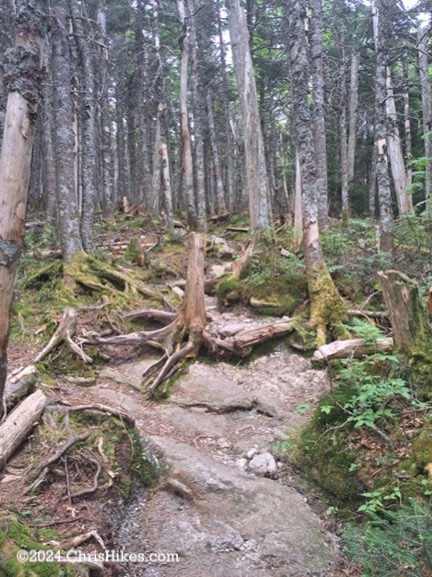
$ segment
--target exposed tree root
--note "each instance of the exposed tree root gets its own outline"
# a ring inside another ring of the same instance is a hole
[[[72,339],[77,327],[77,310],[70,307],[67,307],[64,312],[63,317],[53,336],[43,350],[39,353],[35,359],[35,362],[39,362],[44,358],[56,347],[62,342],[64,342],[70,351],[78,356],[87,364],[91,364],[92,360]]]
[[[241,358],[248,355],[254,346],[280,336],[287,334],[295,329],[296,321],[292,319],[285,319],[256,328],[239,332],[231,339],[216,338],[205,330],[206,318],[204,295],[204,240],[202,235],[191,233],[189,240],[186,291],[178,314],[151,310],[139,311],[125,316],[130,319],[143,318],[152,318],[162,322],[170,322],[166,327],[152,331],[143,331],[103,338],[95,333],[87,333],[86,342],[103,345],[128,345],[147,344],[161,349],[165,352],[160,359],[148,367],[143,376],[143,381],[147,386],[151,396],[156,390],[175,370],[178,364],[187,358],[197,355],[202,346],[218,358],[234,356]],[[158,342],[162,340],[164,345]]]

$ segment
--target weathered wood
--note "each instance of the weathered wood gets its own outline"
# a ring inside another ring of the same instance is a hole
[[[379,272],[378,276],[381,282],[383,294],[389,313],[390,321],[393,329],[395,345],[400,349],[405,347],[409,347],[415,343],[420,341],[430,329],[425,309],[421,300],[417,283],[401,272],[394,270],[390,270],[385,272]]]
[[[34,365],[29,365],[8,376],[5,387],[4,403],[9,410],[14,405],[22,398],[28,395],[33,388],[36,382],[37,370]]]
[[[380,352],[389,352],[393,347],[394,343],[392,338],[380,338],[373,344],[367,344],[362,338],[354,338],[356,339],[351,339],[333,342],[322,346],[314,352],[314,360],[325,360],[349,358],[359,358],[363,356]]]
[[[240,331],[240,332],[236,334],[233,340],[234,347],[238,350],[242,350],[288,334],[294,330],[297,324],[296,319],[282,319],[282,320],[252,329]]]
[[[0,427],[0,470],[4,467],[6,463],[11,456],[30,431],[37,423],[46,404],[47,399],[43,392],[38,390],[28,397],[13,410]]]
[[[142,319],[160,322],[162,324],[166,324],[171,322],[175,320],[177,313],[173,312],[166,311],[154,309],[147,309],[145,310],[133,311],[123,316],[123,320],[133,321]]]
[[[355,317],[378,318],[382,318],[380,319],[388,318],[389,316],[388,312],[384,311],[369,311],[365,310],[349,309],[346,314],[350,317]]]

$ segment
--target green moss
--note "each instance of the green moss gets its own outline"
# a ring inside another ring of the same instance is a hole
[[[325,267],[309,278],[308,282],[309,294],[311,301],[310,323],[312,327],[316,329],[317,333],[317,347],[326,343],[326,327],[332,328],[334,338],[338,339],[349,338],[348,331],[343,328],[343,322],[346,317],[346,307],[339,294],[327,269]]]
[[[242,282],[237,278],[233,276],[221,279],[217,286],[216,291],[216,295],[224,305],[232,304],[236,302],[240,302],[244,297],[244,291]]]
[[[418,473],[423,473],[426,466],[432,463],[432,424],[427,423],[423,428],[420,434],[413,443],[411,451],[411,459]]]

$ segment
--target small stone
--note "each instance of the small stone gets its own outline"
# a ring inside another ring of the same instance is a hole
[[[231,443],[225,438],[220,438],[217,440],[217,444],[218,448],[223,449],[228,449],[231,447]]]
[[[255,455],[248,465],[251,471],[258,475],[271,475],[277,472],[277,465],[275,460],[269,451],[261,454]]]
[[[242,471],[246,471],[248,466],[248,462],[247,459],[243,458],[240,458],[236,460],[236,464],[239,470]]]
[[[259,447],[255,446],[254,447],[250,449],[247,453],[247,457],[249,460],[253,459],[253,458],[258,452],[258,448]]]

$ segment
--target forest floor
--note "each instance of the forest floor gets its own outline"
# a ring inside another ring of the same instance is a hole
[[[77,421],[49,412],[7,465],[0,477],[0,503],[10,528],[12,521],[23,524],[31,548],[58,547],[67,551],[76,536],[92,534],[78,546],[84,552],[102,551],[102,546],[127,553],[179,554],[179,562],[137,563],[114,562],[88,568],[89,575],[145,577],[212,577],[256,575],[262,577],[337,577],[358,575],[356,568],[348,563],[338,547],[338,524],[326,515],[326,501],[290,465],[290,452],[295,434],[310,416],[321,395],[330,389],[327,371],[312,366],[308,357],[292,350],[284,339],[259,348],[247,359],[236,363],[200,358],[187,362],[169,385],[169,392],[157,401],[148,399],[141,389],[142,373],[159,355],[148,347],[103,345],[92,352],[96,362],[89,368],[60,347],[39,364],[38,386],[54,404],[57,400],[67,407],[102,405],[130,416],[141,439],[134,446],[129,429],[111,431],[99,418],[88,416]],[[114,259],[164,294],[166,300],[178,305],[180,292],[168,288],[186,275],[185,232],[179,231],[171,243],[164,244],[157,229],[148,232],[125,221],[120,226],[100,232],[96,254],[101,260]],[[15,322],[9,350],[9,371],[32,363],[51,335],[69,298],[56,300],[54,294],[60,289],[58,279],[39,279],[35,285],[18,290]],[[213,294],[206,295],[207,331],[231,337],[245,328],[261,326],[275,319],[240,303],[226,309]],[[138,295],[121,295],[114,307],[80,315],[77,336],[85,336],[90,329],[108,327],[114,335],[120,331],[124,313],[144,305]],[[28,491],[28,471],[54,450],[65,437],[86,428],[96,440],[91,447],[80,446],[68,457],[61,457],[35,491]],[[219,237],[213,235],[207,255],[206,278],[211,280],[224,274],[242,245],[241,231],[214,253]],[[126,487],[116,490],[118,479],[137,470],[136,459],[141,473]],[[80,303],[101,303],[101,297],[83,289]],[[44,232],[34,232],[38,242],[30,257],[44,249]],[[95,466],[105,461],[104,475],[95,477]],[[93,486],[84,497],[73,497],[77,490]],[[7,571],[0,566],[0,575],[19,575],[16,568]],[[35,272],[33,268],[21,276],[25,281]],[[137,250],[136,237],[140,247],[152,247],[151,251]],[[20,544],[15,539],[7,552]]]

